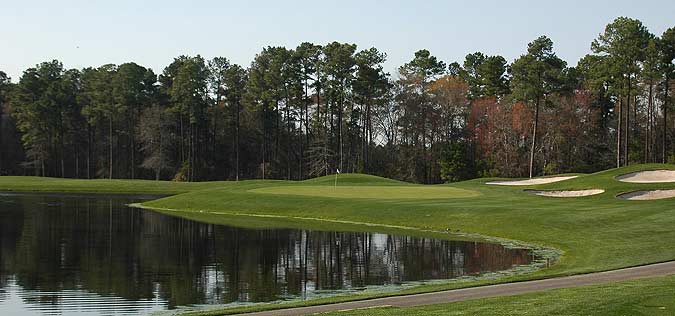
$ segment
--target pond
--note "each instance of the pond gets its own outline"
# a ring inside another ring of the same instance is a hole
[[[239,302],[262,302],[334,294],[346,290],[358,290],[371,286],[394,285],[412,281],[446,279],[508,269],[514,266],[528,264],[533,258],[527,249],[509,249],[497,244],[471,241],[457,241],[362,232],[335,232],[291,229],[250,229],[203,223],[140,209],[128,208],[126,204],[154,198],[147,196],[59,195],[52,194],[0,194],[0,315],[82,315],[143,314],[185,306]]]

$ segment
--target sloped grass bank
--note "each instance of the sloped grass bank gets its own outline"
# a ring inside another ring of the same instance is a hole
[[[475,300],[453,303],[432,305],[410,308],[396,308],[392,307],[357,310],[320,314],[324,316],[448,316],[473,315],[480,316],[497,315],[501,316],[538,315],[580,316],[595,315],[675,315],[675,276],[641,280],[545,291],[528,294]]]
[[[165,181],[108,179],[69,179],[42,177],[0,176],[0,191],[9,192],[43,192],[66,193],[94,193],[117,194],[176,194],[222,186],[227,186],[235,184],[234,182],[221,181],[217,182],[198,182],[192,183]]]

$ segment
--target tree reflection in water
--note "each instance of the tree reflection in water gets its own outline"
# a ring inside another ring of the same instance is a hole
[[[288,229],[270,229],[258,230],[208,224],[142,210],[128,208],[124,204],[139,200],[131,197],[87,196],[0,195],[0,304],[7,299],[11,279],[23,293],[23,304],[51,305],[57,310],[64,292],[81,291],[105,297],[116,297],[131,305],[161,301],[165,308],[198,304],[220,304],[237,301],[264,302],[292,296],[303,296],[324,291],[359,288],[370,285],[396,284],[408,281],[442,279],[505,269],[530,262],[531,258],[527,250],[505,248],[500,245],[480,242],[453,241],[360,232],[330,232]]]

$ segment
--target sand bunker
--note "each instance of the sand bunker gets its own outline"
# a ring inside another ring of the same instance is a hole
[[[486,184],[495,185],[518,186],[522,186],[535,185],[551,183],[572,179],[578,176],[563,176],[559,177],[538,178],[525,180],[518,180],[496,181],[486,182]]]
[[[619,181],[633,183],[660,183],[675,182],[675,170],[654,170],[652,171],[645,171],[635,172],[623,175],[618,176],[615,178]]]
[[[606,192],[601,189],[588,189],[590,190],[585,190],[563,191],[554,191],[532,190],[525,190],[525,192],[541,196],[552,197],[579,197],[590,196],[600,194]]]
[[[639,190],[641,191],[636,191],[622,194],[617,197],[629,200],[654,200],[671,198],[675,198],[675,190]]]

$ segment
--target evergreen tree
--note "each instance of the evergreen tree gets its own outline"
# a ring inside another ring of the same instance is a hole
[[[631,99],[633,88],[637,80],[637,76],[641,71],[641,63],[644,61],[647,47],[651,38],[653,37],[639,20],[623,17],[619,17],[606,26],[605,30],[592,43],[591,47],[593,52],[602,56],[607,56],[607,61],[614,77],[618,79],[621,86],[620,92],[620,96],[625,98],[625,110],[619,108],[619,126],[623,120],[622,116],[625,116],[625,124],[623,129],[623,156],[618,149],[618,160],[627,165],[629,161],[630,125]],[[619,147],[621,146],[619,138]]]
[[[512,78],[511,83],[514,98],[534,105],[534,119],[529,164],[529,174],[530,178],[534,176],[534,161],[536,146],[538,138],[538,132],[540,105],[541,101],[548,102],[547,96],[555,92],[560,91],[564,83],[563,70],[565,69],[566,63],[555,55],[553,48],[553,43],[547,36],[542,36],[528,44],[528,52],[515,60],[511,67]]]

